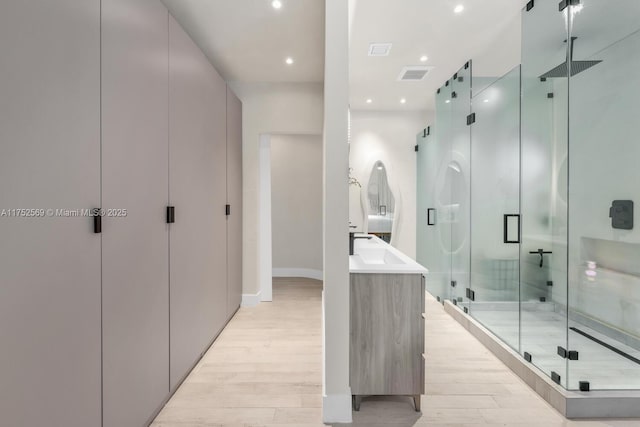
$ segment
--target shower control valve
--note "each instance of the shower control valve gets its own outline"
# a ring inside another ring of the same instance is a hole
[[[542,268],[544,264],[544,255],[547,254],[552,254],[552,251],[544,251],[543,249],[539,249],[536,251],[531,251],[528,253],[532,254],[536,254],[540,256],[540,260],[539,267]]]

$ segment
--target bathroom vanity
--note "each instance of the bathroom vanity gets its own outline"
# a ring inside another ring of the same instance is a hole
[[[425,277],[427,270],[407,256],[374,235],[369,239],[360,238],[354,241],[354,255],[350,255],[350,382],[354,410],[358,410],[362,396],[379,395],[403,395],[413,397],[416,411],[420,411],[420,395],[424,393],[424,323]]]

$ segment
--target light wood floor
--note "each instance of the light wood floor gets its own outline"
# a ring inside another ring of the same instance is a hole
[[[278,426],[323,427],[321,420],[321,282],[304,279],[276,279],[274,283],[274,302],[261,304],[253,308],[241,308],[211,348],[155,420],[151,427],[274,427]],[[466,331],[444,312],[440,304],[428,296],[427,301],[426,346],[426,395],[422,397],[422,414],[415,413],[409,398],[370,398],[363,401],[359,412],[354,413],[354,426],[372,427],[453,426],[495,427],[499,426],[538,427],[572,426],[591,427],[618,426],[639,427],[640,420],[598,421],[567,421],[528,387]]]

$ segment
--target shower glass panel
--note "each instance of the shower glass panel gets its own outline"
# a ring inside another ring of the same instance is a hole
[[[447,166],[445,177],[451,192],[449,205],[443,215],[450,227],[451,243],[450,251],[451,259],[451,298],[456,300],[468,309],[468,301],[465,297],[467,288],[469,288],[470,244],[470,126],[467,122],[471,106],[471,61],[469,61],[451,78],[451,160]]]
[[[452,130],[451,126],[452,120],[452,90],[451,79],[440,89],[436,96],[436,125],[435,139],[437,143],[435,164],[437,172],[434,184],[430,187],[433,189],[434,207],[432,222],[435,222],[435,238],[429,244],[433,246],[434,252],[439,252],[440,267],[438,277],[430,277],[430,281],[436,281],[435,286],[438,292],[433,296],[438,296],[442,299],[454,299],[455,295],[450,284],[451,280],[451,247],[452,243],[451,228],[451,187],[452,181],[450,168],[452,160],[451,148]]]
[[[433,202],[433,198],[428,184],[430,181],[429,176],[432,172],[429,167],[428,163],[427,142],[427,128],[422,132],[418,133],[416,137],[416,223],[416,260],[422,265],[426,267],[430,259],[428,247],[428,243],[433,237],[428,224],[428,210]]]
[[[521,314],[520,349],[523,356],[564,387],[567,383],[567,360],[558,354],[567,347],[567,218],[568,168],[563,165],[567,155],[567,142],[568,77],[566,63],[568,51],[566,42],[570,33],[568,14],[558,11],[558,2],[535,2],[535,6],[522,14],[522,72],[520,176],[521,194],[520,301]]]
[[[448,298],[448,283],[450,271],[449,255],[443,250],[438,229],[440,225],[437,218],[435,190],[438,168],[444,156],[449,156],[436,141],[434,127],[428,127],[417,135],[417,159],[417,261],[428,269],[429,273],[426,282],[427,291],[435,297]]]
[[[471,205],[472,209],[471,224],[471,288],[474,298],[470,309],[471,315],[514,349],[519,352],[519,242],[520,238],[519,193],[520,106],[520,66],[486,86],[487,77],[480,77],[486,87],[472,97],[472,109],[476,115],[476,120],[471,129]],[[471,85],[476,86],[476,76]]]
[[[569,98],[569,162],[564,168],[569,170],[569,332],[568,349],[578,352],[578,360],[569,360],[567,388],[579,390],[580,382],[588,382],[591,389],[639,389],[640,383],[640,224],[631,224],[632,214],[625,218],[625,203],[614,201],[640,201],[640,169],[638,163],[640,152],[637,136],[639,132],[637,103],[640,95],[640,3],[636,0],[617,0],[614,8],[610,0],[582,0],[580,7],[571,7],[573,51]],[[609,216],[612,205],[621,215]]]

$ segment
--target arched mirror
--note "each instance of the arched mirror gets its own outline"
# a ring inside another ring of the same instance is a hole
[[[372,170],[367,189],[368,205],[367,216],[368,214],[368,233],[376,235],[386,242],[391,242],[392,229],[395,211],[395,199],[388,182],[387,173],[385,166],[381,161],[377,161]]]

